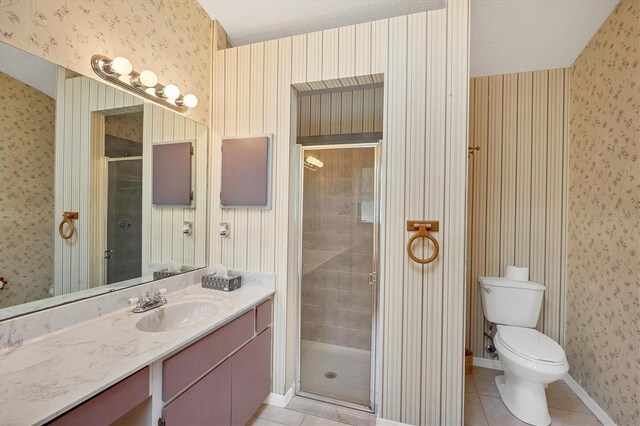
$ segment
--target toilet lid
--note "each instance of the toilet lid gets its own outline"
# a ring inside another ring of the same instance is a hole
[[[536,330],[527,328],[502,326],[499,331],[498,336],[503,344],[509,349],[521,356],[535,361],[539,361],[551,363],[562,363],[565,358],[565,353],[561,346],[552,339]]]

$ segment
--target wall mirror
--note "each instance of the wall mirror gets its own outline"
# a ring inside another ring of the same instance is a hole
[[[3,240],[0,246],[0,320],[120,289],[205,266],[206,262],[206,187],[208,139],[207,127],[174,112],[91,78],[76,73],[4,43],[0,43],[0,231]],[[153,145],[176,140],[190,141],[193,149],[193,178],[200,185],[194,185],[192,209],[181,206],[157,207],[152,204]]]

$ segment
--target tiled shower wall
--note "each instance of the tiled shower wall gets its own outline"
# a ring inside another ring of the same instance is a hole
[[[322,168],[312,171],[305,168],[303,201],[302,284],[301,307],[302,339],[366,350],[370,350],[373,288],[368,282],[368,274],[372,271],[373,259],[373,222],[362,222],[361,214],[361,202],[372,202],[374,194],[374,148],[350,148],[310,151],[305,151],[305,157],[311,155],[324,163]]]

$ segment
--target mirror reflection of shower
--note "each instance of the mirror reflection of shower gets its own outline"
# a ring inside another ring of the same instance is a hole
[[[105,116],[105,153],[107,180],[106,226],[105,271],[105,283],[110,284],[140,277],[142,273],[142,150],[143,111],[123,114]]]

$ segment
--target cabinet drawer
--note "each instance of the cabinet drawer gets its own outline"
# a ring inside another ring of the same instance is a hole
[[[269,395],[271,386],[271,329],[267,328],[263,333],[258,336],[231,357],[232,365],[231,408],[231,421],[233,425],[243,425],[247,423],[255,412]]]
[[[50,423],[52,425],[109,425],[144,401],[149,395],[149,367],[146,367],[121,381],[58,418]]]
[[[254,311],[250,310],[238,318],[176,354],[163,362],[163,400],[166,401],[188,385],[209,369],[222,360],[254,335]]]
[[[255,328],[257,333],[261,332],[269,326],[272,322],[272,301],[271,299],[264,302],[256,307],[256,324]]]
[[[164,408],[163,417],[167,426],[194,425],[210,425],[223,426],[231,424],[231,360],[227,360],[213,370]]]

